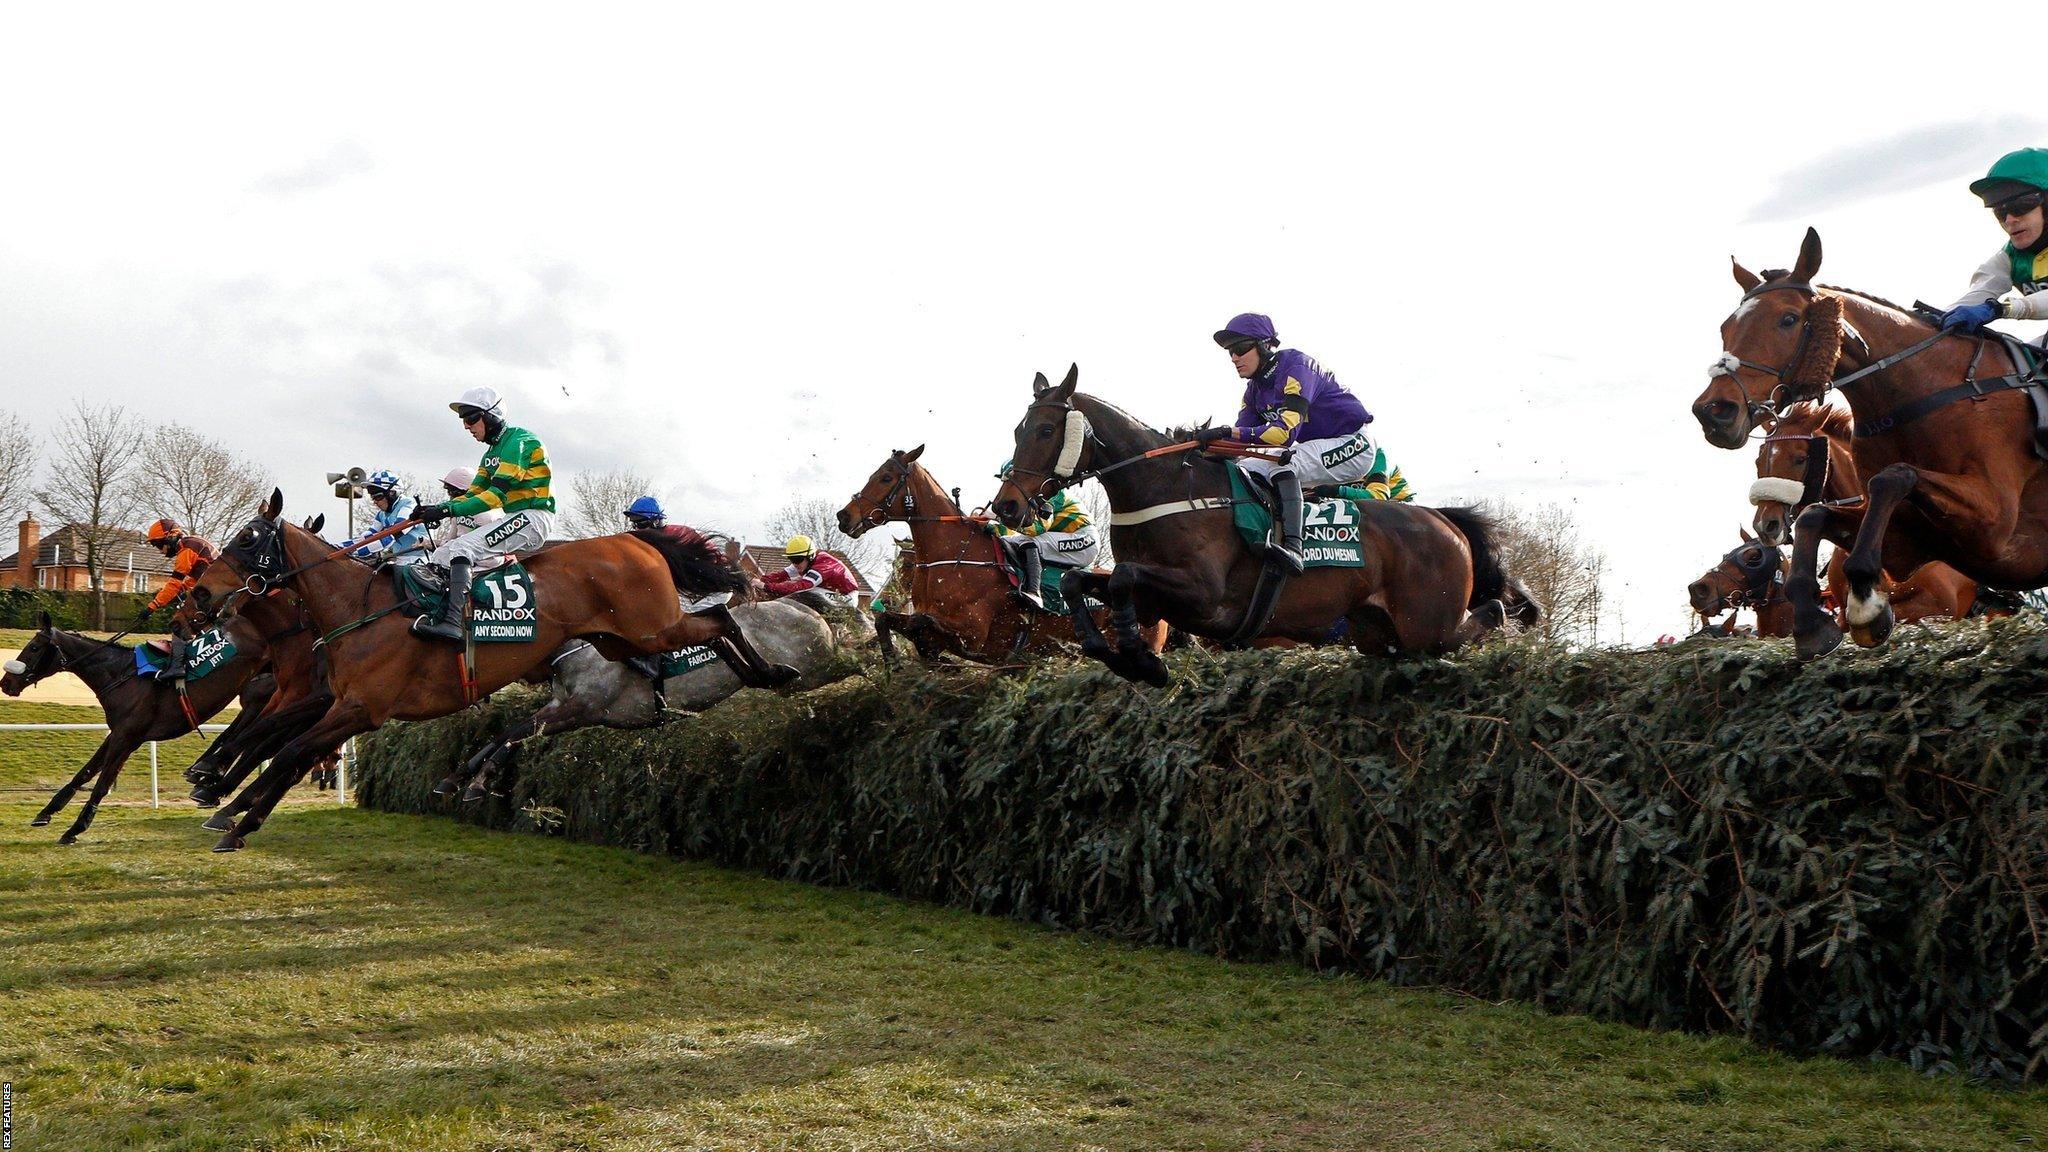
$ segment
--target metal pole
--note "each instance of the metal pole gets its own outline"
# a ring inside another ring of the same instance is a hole
[[[152,808],[160,807],[160,798],[158,792],[158,750],[156,741],[150,741],[150,763],[152,783]]]

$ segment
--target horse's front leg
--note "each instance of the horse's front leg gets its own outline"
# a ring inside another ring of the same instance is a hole
[[[69,782],[57,789],[48,803],[31,822],[31,826],[40,827],[48,825],[55,813],[65,807],[80,788],[101,772],[103,766],[115,754],[110,750],[121,737],[118,733],[110,732]],[[121,752],[119,756],[125,760],[126,752]]]
[[[1119,673],[1127,678],[1163,687],[1171,683],[1171,678],[1164,661],[1147,643],[1140,630],[1139,597],[1144,594],[1149,601],[1156,598],[1151,567],[1135,564],[1120,564],[1110,572],[1107,582],[1111,619],[1117,638]]]
[[[1088,602],[1092,599],[1107,603],[1109,574],[1077,569],[1066,574],[1060,586],[1072,620],[1075,634],[1085,655],[1109,664],[1114,664],[1115,651],[1095,621]]]
[[[1785,592],[1793,607],[1793,632],[1797,654],[1803,660],[1812,660],[1831,652],[1842,641],[1842,631],[1821,604],[1818,575],[1818,547],[1837,516],[1853,517],[1855,513],[1837,511],[1815,503],[1804,510],[1794,523],[1794,548]]]

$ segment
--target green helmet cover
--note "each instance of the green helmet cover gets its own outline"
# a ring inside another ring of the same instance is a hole
[[[2048,148],[2025,148],[2007,154],[1995,162],[1985,177],[1971,183],[1968,190],[1980,197],[1987,205],[1999,202],[2028,188],[2048,191]]]

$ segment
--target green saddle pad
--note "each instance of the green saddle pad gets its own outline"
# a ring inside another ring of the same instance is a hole
[[[721,658],[715,650],[707,645],[699,645],[666,652],[661,655],[661,674],[664,679],[680,677],[712,663],[720,662]]]
[[[1041,602],[1049,612],[1064,615],[1069,611],[1061,587],[1065,573],[1075,569],[1055,565],[1045,561],[1041,552],[1041,569],[1038,592]],[[997,550],[1002,569],[1013,584],[1021,588],[1022,576],[1009,549],[998,542]]]
[[[1306,568],[1333,567],[1352,568],[1363,567],[1364,555],[1356,501],[1375,499],[1373,495],[1359,488],[1339,487],[1340,499],[1304,501],[1303,552]],[[1230,469],[1235,524],[1246,543],[1256,549],[1264,547],[1273,531],[1273,515],[1259,499],[1241,467],[1233,463]]]
[[[533,580],[521,563],[514,562],[473,576],[469,625],[472,639],[478,642],[525,642],[537,639],[537,604]],[[420,604],[419,614],[438,615],[445,602],[445,592],[424,582],[416,565],[396,565],[392,570],[400,593]]]
[[[201,679],[234,660],[237,654],[237,647],[222,628],[214,628],[203,632],[189,641],[186,678],[188,682]]]

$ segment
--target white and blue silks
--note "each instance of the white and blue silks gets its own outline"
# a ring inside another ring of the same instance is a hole
[[[387,551],[395,552],[412,561],[424,558],[428,544],[426,527],[417,525],[401,533],[374,541],[355,549],[353,555],[359,558],[367,559]],[[412,518],[417,502],[410,496],[394,497],[389,511],[374,510],[369,535]],[[355,541],[349,541],[344,547],[353,545]]]

